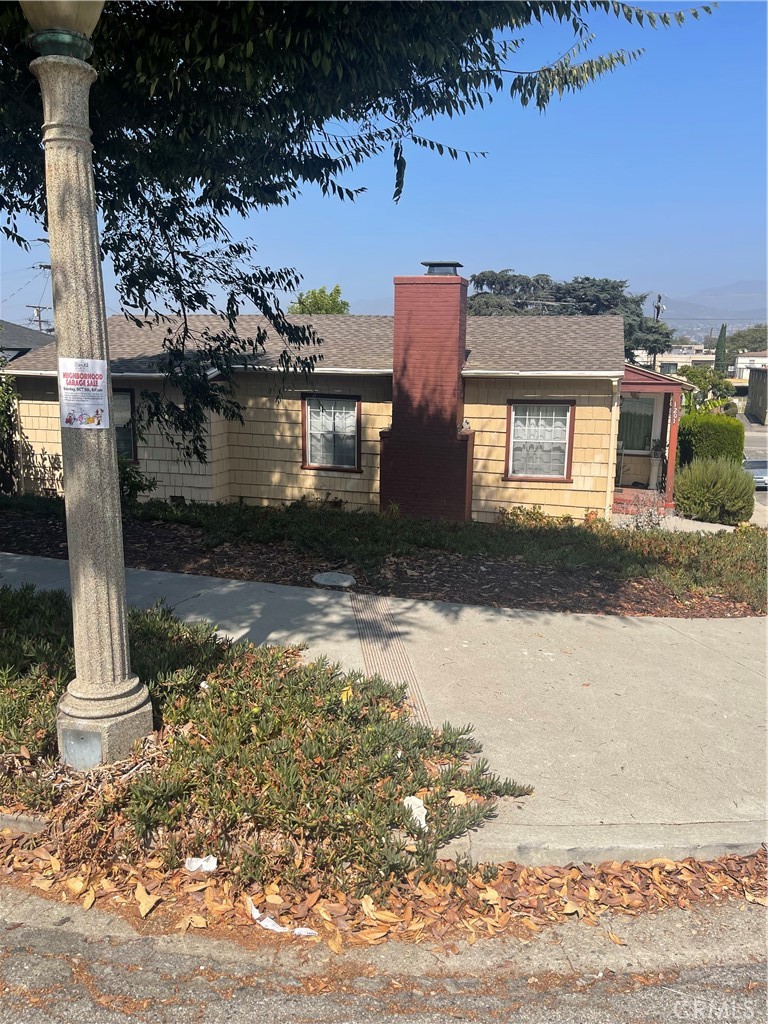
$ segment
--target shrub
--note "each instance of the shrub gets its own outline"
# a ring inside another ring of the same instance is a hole
[[[500,526],[514,528],[527,529],[558,526],[563,527],[574,525],[574,519],[569,513],[562,516],[552,516],[544,512],[540,505],[527,506],[519,505],[508,508],[499,507],[497,511],[497,522]]]
[[[725,403],[723,407],[723,413],[727,416],[732,417],[736,417],[738,414],[738,407],[735,402],[730,401]]]
[[[527,506],[519,505],[508,508],[500,507],[497,512],[497,520],[500,525],[508,527],[517,527],[528,528],[553,525],[554,519],[543,512],[539,505]]]
[[[692,413],[683,416],[680,421],[679,442],[679,456],[681,466],[687,465],[695,459],[715,459],[724,458],[741,463],[744,449],[744,427],[738,419],[726,416],[703,413]]]
[[[149,494],[157,487],[157,480],[145,475],[136,464],[121,456],[118,456],[118,466],[120,495],[123,506],[128,507],[135,505],[140,494]]]
[[[755,486],[753,477],[728,458],[714,459],[698,459],[680,469],[676,477],[674,494],[677,511],[682,515],[699,521],[735,525],[750,519],[754,509],[754,494]]]

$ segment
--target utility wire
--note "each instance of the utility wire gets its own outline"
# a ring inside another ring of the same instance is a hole
[[[29,286],[43,274],[47,272],[43,270],[41,270],[35,275],[21,287],[9,296],[5,297],[4,301],[6,302],[13,298]]]

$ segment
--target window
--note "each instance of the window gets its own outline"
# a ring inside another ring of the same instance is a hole
[[[132,391],[113,391],[112,398],[112,415],[115,432],[118,455],[135,462],[137,457],[135,432],[133,420],[134,406],[134,397]]]
[[[360,471],[359,398],[347,396],[336,396],[306,395],[303,399],[302,411],[304,424],[303,457],[303,468],[327,468],[351,472]]]
[[[520,402],[509,402],[507,478],[556,480],[566,482],[570,481],[573,420],[573,402],[544,403]]]
[[[651,396],[638,396],[624,395],[621,399],[621,406],[619,422],[619,442],[625,452],[645,453],[650,451],[653,428],[655,405],[655,398]]]

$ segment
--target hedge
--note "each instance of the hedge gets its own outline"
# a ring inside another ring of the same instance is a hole
[[[696,459],[714,459],[725,458],[739,463],[743,460],[744,446],[744,425],[737,419],[729,416],[703,413],[691,413],[683,416],[680,421],[678,448],[680,465],[684,466]]]
[[[674,496],[676,510],[680,515],[703,522],[718,523],[733,525],[748,521],[753,514],[755,483],[752,475],[728,458],[714,459],[698,459],[680,469],[675,477]]]

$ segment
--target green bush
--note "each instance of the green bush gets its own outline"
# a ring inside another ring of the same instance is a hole
[[[753,477],[729,458],[714,459],[698,459],[680,469],[675,480],[674,497],[677,510],[681,515],[704,522],[735,525],[749,520],[754,510],[754,494],[755,486]]]
[[[738,414],[738,407],[735,402],[729,401],[723,407],[723,413],[727,416],[732,417],[736,417]]]
[[[680,421],[679,442],[679,458],[681,466],[687,465],[695,459],[715,459],[724,458],[741,463],[744,449],[744,428],[740,420],[727,416],[704,413],[691,413],[683,416]]]
[[[122,456],[118,456],[118,462],[119,484],[121,501],[125,509],[135,505],[140,494],[148,494],[155,490],[157,483],[156,479],[145,475],[136,464]]]

